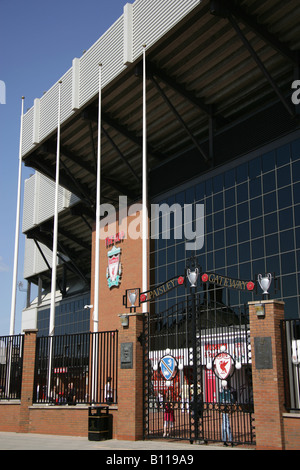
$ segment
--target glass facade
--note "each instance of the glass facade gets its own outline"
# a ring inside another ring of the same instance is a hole
[[[276,294],[272,293],[272,298],[284,299],[286,318],[294,318],[299,316],[300,261],[300,138],[266,153],[259,154],[248,160],[244,158],[218,169],[185,186],[154,202],[160,204],[167,203],[170,207],[174,204],[205,204],[205,241],[202,249],[196,252],[185,251],[185,240],[174,238],[174,219],[171,218],[171,239],[163,239],[161,231],[158,240],[151,240],[151,275],[150,280],[152,287],[184,272],[186,259],[195,254],[203,272],[213,272],[232,278],[246,280],[254,280],[257,274],[262,273],[275,272],[279,279],[280,289]],[[221,298],[223,303],[232,307],[238,307],[252,300],[261,299],[261,295],[257,296],[253,293],[222,288]],[[156,305],[157,311],[162,311],[177,303],[185,294],[185,288],[182,286],[157,300]]]
[[[90,331],[90,310],[83,307],[90,304],[90,293],[86,293],[79,296],[65,299],[56,304],[55,315],[55,335],[59,335],[81,333],[86,333]],[[46,308],[41,308],[38,312],[38,318],[37,322],[38,336],[48,336],[49,332],[50,306]]]

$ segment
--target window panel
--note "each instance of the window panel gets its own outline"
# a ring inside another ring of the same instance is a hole
[[[258,273],[264,274],[265,272],[265,263],[264,259],[260,259],[258,260],[254,260],[252,263],[252,267],[253,277],[254,279],[255,275],[260,274]]]
[[[294,204],[300,203],[300,183],[298,183],[293,185],[293,190]]]
[[[240,203],[245,201],[248,200],[248,182],[241,184],[237,186],[237,202]]]
[[[300,160],[294,162],[292,166],[292,174],[293,182],[296,182],[300,180]]]
[[[238,278],[238,265],[234,265],[236,266],[229,266],[227,269],[227,276],[231,278],[236,279]]]
[[[279,274],[280,266],[280,262],[279,255],[275,255],[277,256],[272,256],[267,258],[266,261],[266,271],[271,273],[275,273],[277,275]]]
[[[295,140],[297,141],[292,142],[291,146],[292,158],[295,160],[300,158],[300,139]]]
[[[290,162],[290,143],[279,148],[276,152],[277,166],[279,167],[286,164]]]
[[[290,229],[292,230],[288,230],[281,232],[280,233],[280,244],[281,252],[289,251],[294,249],[294,230]]]
[[[213,200],[213,204],[214,212],[215,212],[219,211],[223,209],[223,192],[216,194],[215,196],[214,194]]]
[[[196,185],[195,192],[195,197],[196,201],[198,201],[203,200],[205,192],[205,183],[200,183]]]
[[[244,163],[244,164],[238,166],[236,170],[236,179],[237,183],[241,183],[248,180],[248,163]]]
[[[293,275],[282,276],[281,278],[282,280],[282,295],[283,297],[287,297],[294,296],[297,291],[296,280],[296,275],[295,274]]]
[[[259,238],[257,239],[252,241],[252,259],[261,258],[264,256],[264,240],[263,238]]]
[[[263,175],[263,187],[264,193],[268,192],[273,191],[276,189],[275,178],[275,171],[272,171]]]
[[[215,250],[219,249],[224,247],[225,242],[224,241],[224,230],[221,230],[217,232],[214,232],[214,246]]]
[[[223,249],[219,250],[216,250],[215,253],[215,269],[219,269],[220,268],[225,267],[225,250]]]
[[[280,230],[284,230],[292,227],[293,225],[293,213],[292,208],[288,208],[290,209],[287,209],[279,211],[279,226]]]
[[[286,166],[280,168],[277,172],[277,187],[280,188],[285,186],[290,185],[291,181],[291,176],[290,165],[286,165]]]
[[[225,221],[226,227],[236,224],[236,207],[234,206],[230,208],[225,210]]]
[[[230,187],[235,185],[235,169],[233,169],[226,172],[224,177],[225,187],[229,188]]]
[[[287,274],[292,273],[296,271],[295,256],[295,255],[294,251],[293,251],[281,255],[281,270],[282,274]]]
[[[241,243],[239,246],[239,262],[242,263],[246,261],[250,260],[250,243],[248,242],[244,243]]]
[[[281,209],[292,205],[292,200],[291,187],[289,186],[286,187],[280,190],[278,190],[278,208]]]
[[[296,205],[298,206],[294,206],[294,210],[295,222],[295,226],[299,226],[300,224],[300,205]]]
[[[265,234],[267,235],[278,231],[277,214],[276,212],[265,216],[264,218],[265,222]]]
[[[266,172],[270,170],[274,169],[275,165],[275,151],[271,151],[266,154],[263,155],[262,160],[262,168],[263,172]]]
[[[248,219],[249,217],[249,213],[248,202],[247,202],[240,204],[237,206],[238,220],[240,222],[242,222]]]
[[[214,214],[214,231],[221,229],[224,227],[224,213],[225,212],[221,211]]]
[[[243,280],[246,280],[251,278],[251,263],[247,262],[249,263],[241,263],[239,266],[239,278]]]
[[[251,218],[255,218],[261,216],[262,214],[262,199],[261,197],[257,197],[257,198],[251,200],[250,203],[250,216]]]
[[[213,179],[213,189],[215,193],[216,193],[223,190],[223,174],[222,174],[215,176]]]
[[[258,218],[253,220],[252,219],[250,223],[251,225],[251,234],[252,238],[256,238],[262,236],[263,234],[263,218],[261,217]]]
[[[236,201],[235,196],[235,187],[232,188],[225,191],[225,206],[228,207],[232,206],[234,205]]]
[[[277,209],[276,193],[275,191],[264,195],[263,199],[264,201],[264,212],[265,214],[276,211]]]
[[[237,243],[237,239],[236,226],[231,227],[227,228],[226,229],[226,242],[227,246],[232,245]]]
[[[227,264],[228,266],[231,265],[237,264],[237,246],[235,245],[232,246],[227,248],[226,250]]]
[[[249,240],[250,236],[249,222],[247,221],[248,222],[240,223],[238,226],[238,239],[240,243],[245,241]]]
[[[259,176],[249,181],[249,184],[250,198],[253,198],[261,195],[261,177]]]
[[[249,176],[250,180],[251,180],[257,177],[261,174],[261,156],[250,161],[248,166],[249,168]]]
[[[278,236],[277,232],[276,234],[271,235],[266,238],[266,255],[269,256],[275,254],[277,254],[279,251]]]
[[[205,214],[207,214],[207,215],[212,213],[212,197],[208,197],[207,199],[206,197],[205,204]]]

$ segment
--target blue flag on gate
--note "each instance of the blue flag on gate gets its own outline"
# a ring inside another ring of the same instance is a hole
[[[170,355],[166,355],[161,359],[160,364],[161,371],[166,381],[167,380],[171,380],[175,377],[177,370],[177,363],[176,359],[172,356]]]

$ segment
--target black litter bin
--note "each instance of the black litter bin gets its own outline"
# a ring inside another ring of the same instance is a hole
[[[89,407],[88,426],[88,440],[93,441],[100,441],[105,440],[112,439],[112,416],[108,412],[110,407],[102,406],[96,407]]]

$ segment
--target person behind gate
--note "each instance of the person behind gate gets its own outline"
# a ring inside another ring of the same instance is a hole
[[[229,386],[228,388],[227,380],[222,380],[222,386],[220,390],[219,401],[225,405],[222,409],[222,441],[224,442],[224,446],[228,446],[227,441],[233,445],[232,438],[232,434],[230,425],[229,414],[231,410],[231,405],[233,401],[231,391]]]
[[[164,402],[164,430],[163,437],[169,436],[170,430],[174,429],[173,428],[174,422],[175,420],[174,415],[174,411],[170,402],[171,402],[171,394],[169,390],[168,390],[165,401]]]

